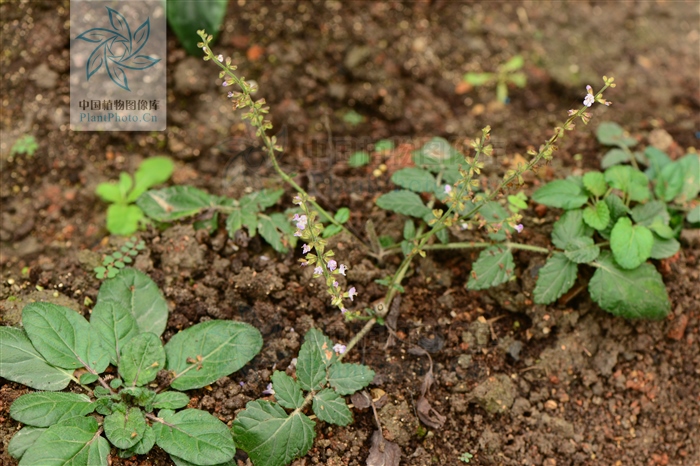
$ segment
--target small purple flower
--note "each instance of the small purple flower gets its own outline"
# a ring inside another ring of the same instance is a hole
[[[331,272],[334,271],[337,267],[337,262],[334,260],[329,260],[327,266],[328,264],[328,268]]]
[[[306,254],[311,250],[311,246],[307,244],[304,244],[302,248],[303,253]]]
[[[268,383],[266,388],[267,389],[262,392],[263,395],[274,395],[275,393],[274,389],[273,388],[272,383]]]
[[[333,282],[333,287],[337,288],[339,287],[339,283],[336,281]]]
[[[227,97],[229,98],[233,98],[234,94],[233,96],[233,92],[228,92]]]
[[[352,300],[350,301],[354,301],[354,296],[358,295],[355,287],[351,287],[348,291],[348,297]]]
[[[346,266],[344,264],[340,264],[339,271],[340,274],[344,276],[346,275]]]
[[[446,194],[449,194],[452,190],[452,186],[448,184],[447,183],[444,187],[444,190]]]
[[[316,268],[315,266],[314,273],[316,275],[321,275],[323,272],[323,270],[321,266],[317,266]]]
[[[586,85],[587,94],[583,102],[584,105],[590,108],[595,101],[595,97],[592,92],[592,89],[590,85]]]
[[[346,346],[338,343],[333,346],[333,351],[339,354],[344,354],[346,350]]]
[[[222,84],[223,87],[225,87],[229,86],[229,83],[226,81],[225,80]]]
[[[295,214],[292,220],[296,222],[296,226],[299,230],[303,230],[305,229],[307,225],[308,219],[306,215],[303,215]]]
[[[347,311],[347,309],[343,307],[340,308],[342,314],[345,314]]]
[[[243,387],[245,386],[245,382],[244,381],[240,381],[239,384],[242,388]]]
[[[293,203],[297,205],[300,205],[302,202],[301,196],[299,195],[295,195],[293,199]]]
[[[513,227],[518,233],[521,233],[523,231],[524,227],[522,224],[518,224]]]

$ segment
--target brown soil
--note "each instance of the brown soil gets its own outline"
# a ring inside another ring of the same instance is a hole
[[[375,179],[370,170],[351,170],[342,162],[348,154],[384,137],[398,141],[393,160],[435,135],[460,143],[490,123],[497,152],[485,175],[500,175],[528,146],[541,144],[568,109],[580,106],[586,83],[597,87],[603,74],[613,75],[620,86],[605,93],[613,107],[595,107],[593,123],[570,134],[543,175],[545,180],[598,167],[602,152],[592,133],[600,121],[617,121],[645,146],[666,135],[668,153],[674,157],[697,145],[700,103],[699,11],[697,2],[505,2],[463,3],[437,0],[411,3],[328,2],[231,2],[224,29],[213,50],[233,57],[242,75],[256,80],[271,107],[275,128],[286,126],[285,166],[300,174],[299,179],[329,210],[348,205],[354,213],[349,225],[361,233],[371,217],[383,234],[398,234],[402,222],[374,208],[373,198],[390,187],[389,172]],[[523,251],[516,256],[519,280],[485,293],[464,289],[475,253],[438,253],[415,263],[400,308],[398,345],[385,349],[387,330],[377,325],[349,359],[372,366],[389,401],[379,414],[386,437],[401,446],[404,465],[460,464],[459,455],[470,452],[476,465],[700,465],[700,249],[696,243],[660,266],[673,304],[670,318],[659,322],[632,322],[613,317],[596,307],[584,291],[563,304],[533,307],[529,298],[543,256]],[[173,183],[194,185],[218,194],[240,197],[245,187],[280,186],[263,160],[233,156],[254,142],[238,114],[231,113],[213,67],[186,55],[173,36],[169,44],[168,129],[163,133],[73,133],[68,130],[68,3],[48,1],[0,4],[2,22],[1,263],[0,307],[3,324],[17,324],[22,303],[38,299],[60,299],[87,315],[86,297],[94,301],[100,284],[91,269],[120,240],[106,236],[105,205],[94,194],[97,183],[134,170],[145,157],[165,153],[178,161]],[[306,270],[297,267],[298,251],[279,256],[258,238],[233,243],[220,232],[210,237],[186,225],[140,233],[148,248],[136,265],[158,283],[172,307],[165,340],[181,329],[210,318],[243,320],[258,327],[266,340],[261,354],[241,371],[193,394],[193,406],[210,410],[229,424],[247,402],[260,397],[274,368],[286,368],[298,352],[302,335],[312,326],[323,329],[333,340],[347,342],[362,325],[344,321]],[[319,424],[313,449],[295,464],[364,465],[374,427],[371,411],[355,411],[355,423],[345,429]],[[511,89],[509,106],[494,105],[494,88],[465,89],[459,82],[466,71],[491,71],[516,53],[525,55],[528,83],[524,89]],[[381,263],[365,258],[347,237],[332,242],[338,256],[353,266],[347,278],[360,292],[358,307],[383,297],[383,288],[373,282],[397,267],[396,256]],[[448,419],[442,430],[420,427],[415,406],[428,361],[407,351],[414,344],[431,352],[436,378],[429,400]],[[5,447],[19,425],[9,417],[9,405],[27,389],[0,379],[0,464],[14,465]],[[534,212],[534,204],[525,219],[522,241],[545,245],[558,211]],[[32,133],[40,144],[34,157],[8,155],[14,139]],[[123,465],[167,465],[168,456],[156,448],[148,457],[112,461]],[[354,127],[342,119],[351,108],[366,118]],[[292,204],[289,192],[277,208],[281,211]],[[529,177],[526,192],[543,180]]]

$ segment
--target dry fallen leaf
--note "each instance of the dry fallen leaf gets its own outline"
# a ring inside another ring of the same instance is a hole
[[[372,440],[372,444],[369,455],[366,462],[366,466],[399,466],[401,457],[401,450],[398,445],[385,439],[384,438],[381,430],[377,430],[373,433]]]
[[[417,355],[424,355],[428,356],[430,365],[429,369],[424,378],[421,388],[421,395],[416,404],[416,408],[419,419],[427,426],[434,429],[441,429],[446,421],[446,417],[442,415],[432,407],[426,396],[429,392],[430,387],[434,381],[432,359],[427,351],[419,347],[414,347],[409,349],[409,353]]]

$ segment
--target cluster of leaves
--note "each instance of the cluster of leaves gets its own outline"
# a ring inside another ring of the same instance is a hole
[[[551,240],[558,249],[540,271],[534,294],[536,303],[547,304],[553,302],[569,290],[576,281],[578,264],[587,264],[597,268],[588,285],[591,296],[602,308],[614,314],[628,318],[661,318],[667,315],[670,305],[661,276],[647,260],[669,258],[678,252],[680,245],[676,238],[682,226],[684,213],[688,211],[686,219],[691,222],[700,220],[700,205],[697,198],[700,187],[700,158],[693,152],[674,162],[663,152],[651,147],[640,153],[626,155],[638,158],[648,168],[643,172],[635,166],[619,164],[630,159],[621,155],[627,153],[621,149],[612,149],[604,158],[605,172],[594,171],[586,173],[583,177],[571,177],[549,183],[536,191],[532,197],[537,202],[566,211],[554,225]],[[628,148],[636,144],[635,140],[624,135],[623,129],[613,123],[604,123],[598,128],[597,136],[600,143]]]
[[[516,55],[499,67],[496,73],[483,72],[483,73],[470,72],[465,74],[463,78],[464,81],[474,86],[482,86],[496,83],[497,98],[499,102],[508,103],[508,84],[512,84],[520,88],[525,87],[527,80],[526,75],[521,70],[524,64],[524,58],[520,55]]]
[[[174,169],[173,163],[168,157],[158,156],[144,160],[137,170],[133,178],[128,173],[122,172],[118,182],[111,182],[99,183],[95,193],[110,204],[107,211],[107,228],[110,233],[118,235],[129,236],[136,232],[140,223],[144,221],[144,212],[135,203],[140,196],[150,188],[166,181],[170,178]]]
[[[226,215],[225,227],[231,239],[240,230],[245,227],[250,237],[254,237],[257,232],[278,252],[287,252],[289,246],[295,247],[297,238],[293,236],[294,231],[285,213],[264,214],[265,209],[275,205],[284,193],[283,189],[265,189],[247,194],[238,200],[222,196],[213,195],[192,186],[175,186],[156,190],[149,190],[137,200],[137,206],[149,217],[158,222],[172,222],[197,215],[208,214],[209,220],[198,222],[195,226],[209,229],[210,233],[218,228],[218,221],[220,213]]]
[[[11,148],[10,153],[11,156],[18,155],[27,155],[30,157],[32,157],[38,148],[38,144],[35,137],[32,135],[23,135],[15,141]]]
[[[223,22],[228,4],[228,0],[209,0],[202,2],[195,2],[188,0],[167,0],[167,21],[182,45],[189,54],[194,56],[201,52],[197,37],[193,35],[193,31],[204,29],[210,31],[214,31],[214,36],[218,35],[219,30]]]
[[[116,277],[105,281],[101,287],[89,322],[74,310],[48,303],[31,303],[22,310],[22,328],[0,327],[0,376],[41,391],[23,395],[11,405],[10,414],[16,420],[26,425],[12,439],[8,448],[10,454],[20,460],[20,465],[65,464],[92,466],[109,464],[110,442],[122,457],[145,454],[156,444],[168,453],[177,465],[206,465],[223,463],[232,460],[236,450],[230,431],[226,425],[208,412],[195,409],[176,411],[188,405],[190,397],[180,391],[203,387],[240,369],[258,353],[262,345],[262,338],[258,330],[246,323],[214,320],[195,325],[173,336],[167,344],[162,344],[160,338],[166,327],[168,312],[167,304],[154,282],[148,276],[127,267]],[[116,367],[116,376],[110,379],[101,375],[110,364]],[[77,384],[73,392],[56,392],[67,387],[71,380]],[[153,383],[164,368],[162,384]]]
[[[97,279],[113,278],[128,264],[132,263],[134,259],[133,258],[138,255],[139,251],[144,249],[145,245],[143,240],[139,240],[135,237],[132,237],[117,251],[104,257],[102,266],[95,267],[94,271]]]
[[[368,385],[374,377],[374,372],[362,364],[341,363],[331,340],[317,329],[311,329],[306,335],[297,360],[295,379],[284,372],[276,371],[272,376],[272,385],[276,401],[257,400],[247,403],[246,408],[236,416],[232,429],[237,447],[246,451],[255,466],[278,466],[290,464],[294,459],[305,455],[312,446],[315,435],[315,423],[301,410],[310,400],[314,414],[319,420],[342,426],[352,423],[352,415],[343,396],[350,395]],[[292,410],[289,414],[285,409]]]

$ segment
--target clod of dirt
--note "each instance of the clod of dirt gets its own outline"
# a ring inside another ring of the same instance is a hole
[[[381,430],[376,430],[372,437],[372,446],[366,462],[367,466],[397,466],[400,464],[401,454],[401,450],[397,444],[387,441],[383,436]]]
[[[395,442],[402,447],[408,447],[411,443],[413,435],[417,428],[418,424],[408,403],[404,400],[398,404],[389,403],[381,409],[378,414],[381,424],[386,432],[388,439]]]
[[[491,336],[491,330],[489,324],[484,321],[476,320],[470,324],[468,332],[464,332],[462,335],[462,340],[470,347],[476,346],[481,347],[485,346],[489,343]]]
[[[154,244],[154,250],[161,254],[161,263],[167,275],[171,275],[177,270],[186,275],[200,270],[205,266],[204,253],[204,247],[199,245],[196,240],[194,228],[190,225],[177,225],[168,229],[163,233],[161,242],[156,247]]]
[[[499,374],[490,377],[476,387],[471,393],[472,401],[476,403],[490,413],[503,413],[508,411],[513,404],[517,393],[517,389],[510,377],[504,374]]]

